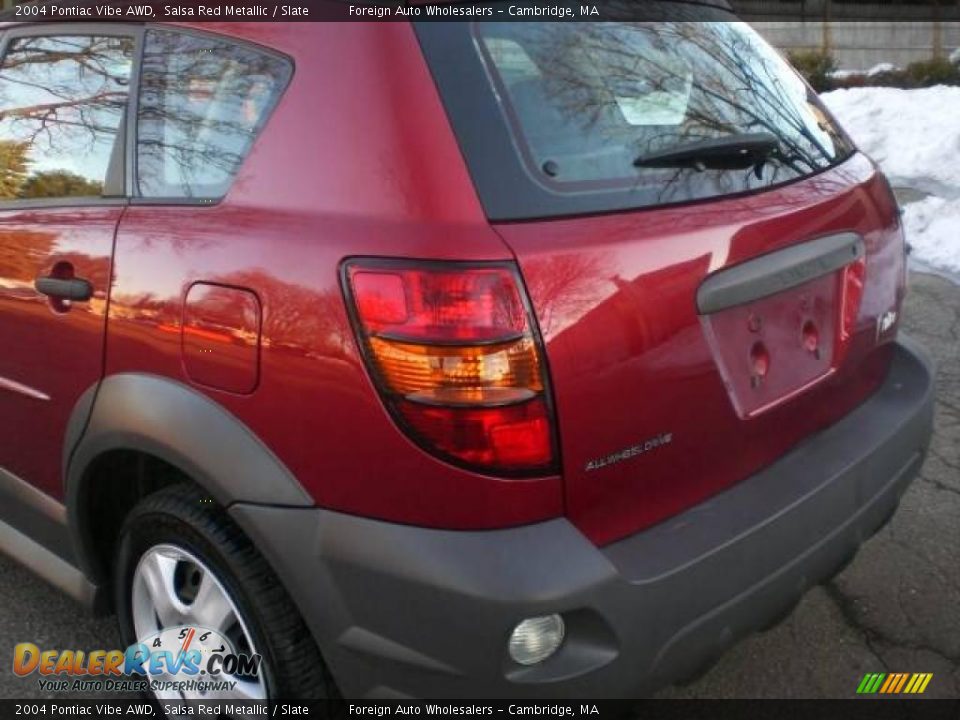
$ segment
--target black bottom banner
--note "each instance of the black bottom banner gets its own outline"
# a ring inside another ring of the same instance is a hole
[[[39,700],[0,700],[0,718],[59,718],[63,717],[220,718],[329,718],[337,720],[351,718],[470,718],[474,717],[551,719],[556,718],[634,718],[638,720],[718,720],[728,718],[770,718],[776,720],[839,718],[846,720],[956,720],[960,715],[960,701],[928,700],[841,700],[692,700],[630,701],[591,700],[561,701],[472,700],[440,701],[415,700],[361,701],[340,700],[255,702],[220,700],[201,701]]]

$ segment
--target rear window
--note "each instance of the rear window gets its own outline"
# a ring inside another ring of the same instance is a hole
[[[559,23],[477,23],[438,29],[435,23],[417,29],[487,212],[494,219],[514,219],[654,206],[762,190],[819,172],[844,160],[853,149],[798,74],[746,24],[727,20],[690,21]],[[451,66],[468,69],[452,79]]]

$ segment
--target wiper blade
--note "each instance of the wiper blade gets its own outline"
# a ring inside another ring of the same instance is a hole
[[[718,167],[722,169],[749,168],[766,160],[779,149],[779,141],[775,135],[768,133],[735,134],[689,143],[638,157],[633,164],[637,167],[680,167],[690,165],[702,170],[708,167]]]

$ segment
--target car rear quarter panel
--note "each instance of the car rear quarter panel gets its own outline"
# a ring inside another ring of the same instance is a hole
[[[506,246],[486,222],[410,27],[405,24],[203,24],[202,30],[224,31],[288,54],[298,67],[291,84],[225,200],[215,207],[130,206],[119,229],[109,323],[107,373],[152,373],[192,384],[244,422],[286,465],[321,506],[341,511],[428,526],[482,528],[524,523],[558,515],[563,509],[559,477],[513,482],[474,474],[436,461],[402,435],[389,418],[363,368],[342,299],[337,268],[349,256],[391,256],[493,260],[511,258]],[[191,285],[199,281],[252,290],[262,305],[261,338],[247,338],[261,353],[259,381],[254,391],[239,395],[191,383],[181,356],[183,300]]]

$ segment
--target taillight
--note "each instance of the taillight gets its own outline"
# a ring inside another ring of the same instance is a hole
[[[554,429],[540,346],[524,291],[515,268],[509,265],[379,260],[353,260],[344,264],[344,290],[368,369],[391,413],[419,445],[451,462],[484,472],[511,475],[543,474],[555,471]]]
[[[845,267],[842,276],[841,315],[841,340],[846,341],[851,337],[855,330],[856,321],[858,316],[865,286],[866,258],[861,257]]]

